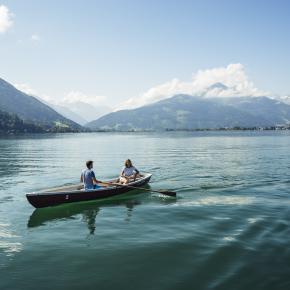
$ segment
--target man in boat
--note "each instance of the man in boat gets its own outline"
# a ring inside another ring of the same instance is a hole
[[[123,168],[120,176],[119,181],[121,184],[127,184],[132,181],[135,181],[137,177],[141,177],[142,176],[136,167],[134,167],[130,159],[128,159],[125,161],[125,165],[124,168]]]
[[[82,172],[80,180],[84,185],[84,189],[86,190],[90,190],[98,188],[99,188],[102,187],[97,184],[102,182],[96,179],[94,171],[92,170],[93,166],[93,162],[94,161],[90,160],[86,162],[86,165],[87,169],[84,169]]]

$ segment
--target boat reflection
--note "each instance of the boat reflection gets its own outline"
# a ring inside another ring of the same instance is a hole
[[[152,200],[145,200],[140,197],[135,197],[134,199],[112,200],[110,201],[96,202],[74,203],[60,206],[45,208],[35,209],[29,218],[27,224],[27,228],[33,228],[41,226],[45,226],[49,222],[61,220],[66,220],[77,219],[80,214],[82,216],[82,220],[86,224],[90,234],[93,235],[95,231],[96,227],[96,220],[97,216],[101,210],[106,210],[106,208],[125,206],[127,210],[126,211],[125,221],[130,222],[135,207],[147,202],[152,202]],[[159,200],[158,201],[163,204],[173,203],[177,201],[173,199],[157,199],[153,201]]]
[[[82,215],[82,220],[86,223],[90,233],[94,235],[95,227],[95,221],[97,216],[101,209],[104,209],[105,207],[120,206],[125,205],[130,213],[126,214],[128,219],[132,214],[133,207],[139,203],[127,202],[116,202],[109,204],[92,203],[88,203],[70,204],[63,206],[51,207],[49,208],[35,209],[28,220],[27,227],[30,228],[36,227],[44,225],[48,222],[59,220],[76,219],[78,215]]]

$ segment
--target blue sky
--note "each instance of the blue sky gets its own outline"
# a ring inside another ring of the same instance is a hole
[[[0,33],[0,77],[15,84],[26,84],[37,94],[57,99],[62,98],[73,92],[94,97],[101,103],[115,106],[130,98],[137,98],[149,89],[177,78],[185,82],[189,81],[198,70],[226,67],[230,64],[242,64],[247,76],[259,89],[276,94],[290,94],[290,0],[265,1],[259,0],[184,1],[160,0],[150,1],[74,1],[58,0],[42,1],[0,0],[0,5],[7,7],[12,15],[13,24],[4,32]]]

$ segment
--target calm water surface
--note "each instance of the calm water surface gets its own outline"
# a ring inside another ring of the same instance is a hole
[[[67,134],[4,138],[0,136],[0,289],[32,290],[37,289],[157,289],[248,289],[290,289],[290,132],[205,132],[201,133],[125,134]],[[78,182],[85,160],[94,159],[97,178],[106,179],[118,176],[125,158],[131,158],[138,169],[154,174],[150,186],[154,189],[167,188],[177,191],[178,198],[174,199],[145,192],[133,192],[124,196],[105,201],[81,203],[36,210],[26,201],[25,193],[49,187]]]

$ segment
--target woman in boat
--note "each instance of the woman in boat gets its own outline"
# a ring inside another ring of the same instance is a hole
[[[90,190],[98,188],[102,187],[97,184],[102,182],[96,179],[94,171],[92,170],[93,166],[93,162],[94,161],[90,160],[86,162],[86,164],[87,168],[82,171],[81,178],[80,177],[81,182],[83,182],[85,191],[86,190]]]
[[[132,181],[135,181],[137,177],[141,176],[137,168],[133,166],[133,165],[130,159],[127,159],[125,162],[125,166],[122,171],[120,176],[119,181],[122,184],[127,184]]]

